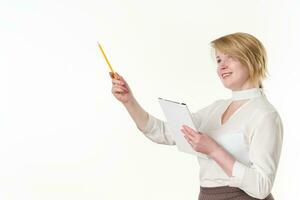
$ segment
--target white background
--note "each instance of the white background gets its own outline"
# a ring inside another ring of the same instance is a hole
[[[247,32],[256,36],[264,43],[268,51],[270,78],[264,82],[266,95],[279,112],[283,120],[285,132],[283,149],[277,176],[272,192],[276,199],[296,199],[300,198],[299,185],[299,144],[300,140],[297,115],[299,111],[300,92],[299,77],[299,13],[297,9],[296,1],[229,0],[225,1],[212,0],[208,1],[198,0],[160,0],[142,1],[134,0],[84,1],[64,0],[42,1],[0,0],[0,200],[30,199],[35,200],[90,200],[141,199],[145,200],[168,199],[197,199],[199,188],[199,167],[195,157],[178,152],[174,146],[166,146],[153,143],[139,132],[126,110],[111,94],[111,83],[106,64],[95,42],[101,42],[113,66],[129,83],[137,99],[146,110],[159,118],[164,119],[157,100],[158,96],[181,101],[185,101],[193,112],[219,99],[230,97],[230,91],[224,88],[218,79],[209,42],[217,37],[234,32]]]

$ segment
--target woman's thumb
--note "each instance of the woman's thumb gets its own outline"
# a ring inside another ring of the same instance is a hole
[[[118,80],[122,80],[125,81],[123,77],[116,72],[115,71],[116,77]]]

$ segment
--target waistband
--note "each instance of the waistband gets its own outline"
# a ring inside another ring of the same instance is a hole
[[[204,187],[200,186],[200,192],[203,194],[214,194],[231,193],[235,193],[239,192],[243,193],[244,192],[240,189],[236,187],[225,186],[215,187]]]

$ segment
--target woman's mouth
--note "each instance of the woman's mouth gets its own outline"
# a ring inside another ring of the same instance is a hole
[[[227,73],[223,73],[222,75],[223,80],[224,79],[231,75],[233,73],[231,72]]]

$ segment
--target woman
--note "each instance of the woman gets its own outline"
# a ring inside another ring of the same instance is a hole
[[[209,159],[197,158],[201,168],[200,173],[200,187],[199,200],[228,200],[273,199],[271,191],[275,178],[280,156],[283,136],[283,129],[281,119],[277,111],[269,102],[263,92],[262,82],[267,73],[266,62],[266,52],[260,41],[250,34],[244,33],[234,33],[219,38],[211,42],[212,47],[214,48],[217,62],[217,73],[224,86],[232,91],[232,99],[218,100],[194,113],[193,117],[197,130],[194,130],[187,126],[182,126],[182,133],[195,151],[207,154]],[[113,79],[112,93],[118,100],[122,102],[139,129],[147,137],[157,143],[171,145],[176,145],[166,123],[146,112],[138,103],[134,97],[128,85],[122,76],[118,75],[118,79]],[[230,145],[221,141],[231,140]]]

